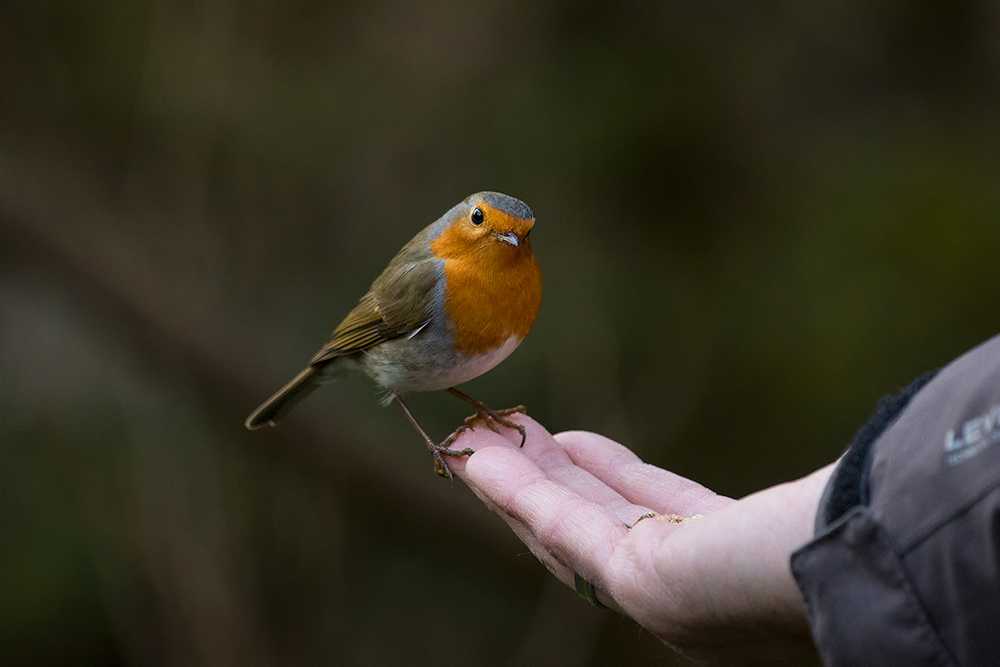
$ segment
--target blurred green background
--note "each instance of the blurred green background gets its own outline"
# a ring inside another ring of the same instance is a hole
[[[734,497],[802,475],[834,459],[882,397],[1000,331],[996,257],[1000,242],[1000,10],[994,2],[678,3],[640,2],[341,2],[258,0],[4,0],[0,19],[0,663],[60,665],[523,665],[686,664],[633,622],[590,608],[557,583],[463,485],[435,478],[428,453],[397,410],[380,408],[368,378],[355,376],[318,392],[279,428],[250,434],[241,425],[248,412],[302,367],[404,241],[473,191],[494,188],[525,200],[537,214],[533,244],[545,278],[545,298],[534,332],[506,363],[466,387],[494,407],[522,403],[550,430],[592,429],[617,439],[645,458]],[[444,437],[467,413],[462,403],[441,393],[413,396],[410,405],[433,436]]]

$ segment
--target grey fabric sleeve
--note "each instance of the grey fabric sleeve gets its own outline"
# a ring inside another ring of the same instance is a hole
[[[859,433],[832,476],[818,510],[815,538],[792,555],[792,572],[803,595],[814,638],[825,666],[953,665],[966,667],[1000,664],[1000,336],[967,353],[932,377],[923,377],[898,396],[884,402],[872,420]]]

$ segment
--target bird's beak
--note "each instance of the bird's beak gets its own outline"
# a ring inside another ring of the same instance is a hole
[[[515,247],[519,247],[519,240],[517,235],[512,231],[500,234],[497,234],[497,238],[501,241]]]

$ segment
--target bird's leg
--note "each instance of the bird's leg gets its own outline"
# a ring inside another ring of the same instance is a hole
[[[434,457],[434,467],[436,474],[453,480],[453,475],[443,456],[456,457],[469,456],[476,452],[470,448],[465,448],[461,450],[453,450],[449,448],[453,441],[463,432],[472,428],[465,424],[453,433],[440,444],[435,443],[420,426],[398,395],[392,398],[400,407],[407,418],[422,437]]]
[[[499,424],[518,431],[521,436],[521,447],[526,441],[526,427],[505,418],[514,414],[526,414],[526,409],[523,405],[501,410],[492,410],[483,403],[454,388],[448,388],[448,392],[473,406],[476,410],[476,414],[465,419],[465,427],[472,428],[477,422],[482,421],[494,432],[499,433],[499,429],[494,424]],[[460,428],[455,435],[464,430]]]

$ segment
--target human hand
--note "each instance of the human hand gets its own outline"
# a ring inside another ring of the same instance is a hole
[[[677,650],[694,659],[732,664],[795,663],[815,657],[802,602],[788,566],[791,552],[811,538],[818,500],[833,468],[832,464],[802,479],[766,489],[739,500],[722,497],[692,481],[640,461],[630,450],[598,434],[568,431],[553,436],[534,420],[520,416],[512,418],[527,427],[527,443],[521,449],[519,433],[506,431],[499,434],[480,428],[462,435],[454,447],[477,450],[473,456],[448,461],[454,471],[490,509],[500,515],[543,564],[562,582],[574,588],[574,573],[593,584],[599,602],[627,614]],[[651,519],[635,520],[649,512],[699,518],[682,523]]]

